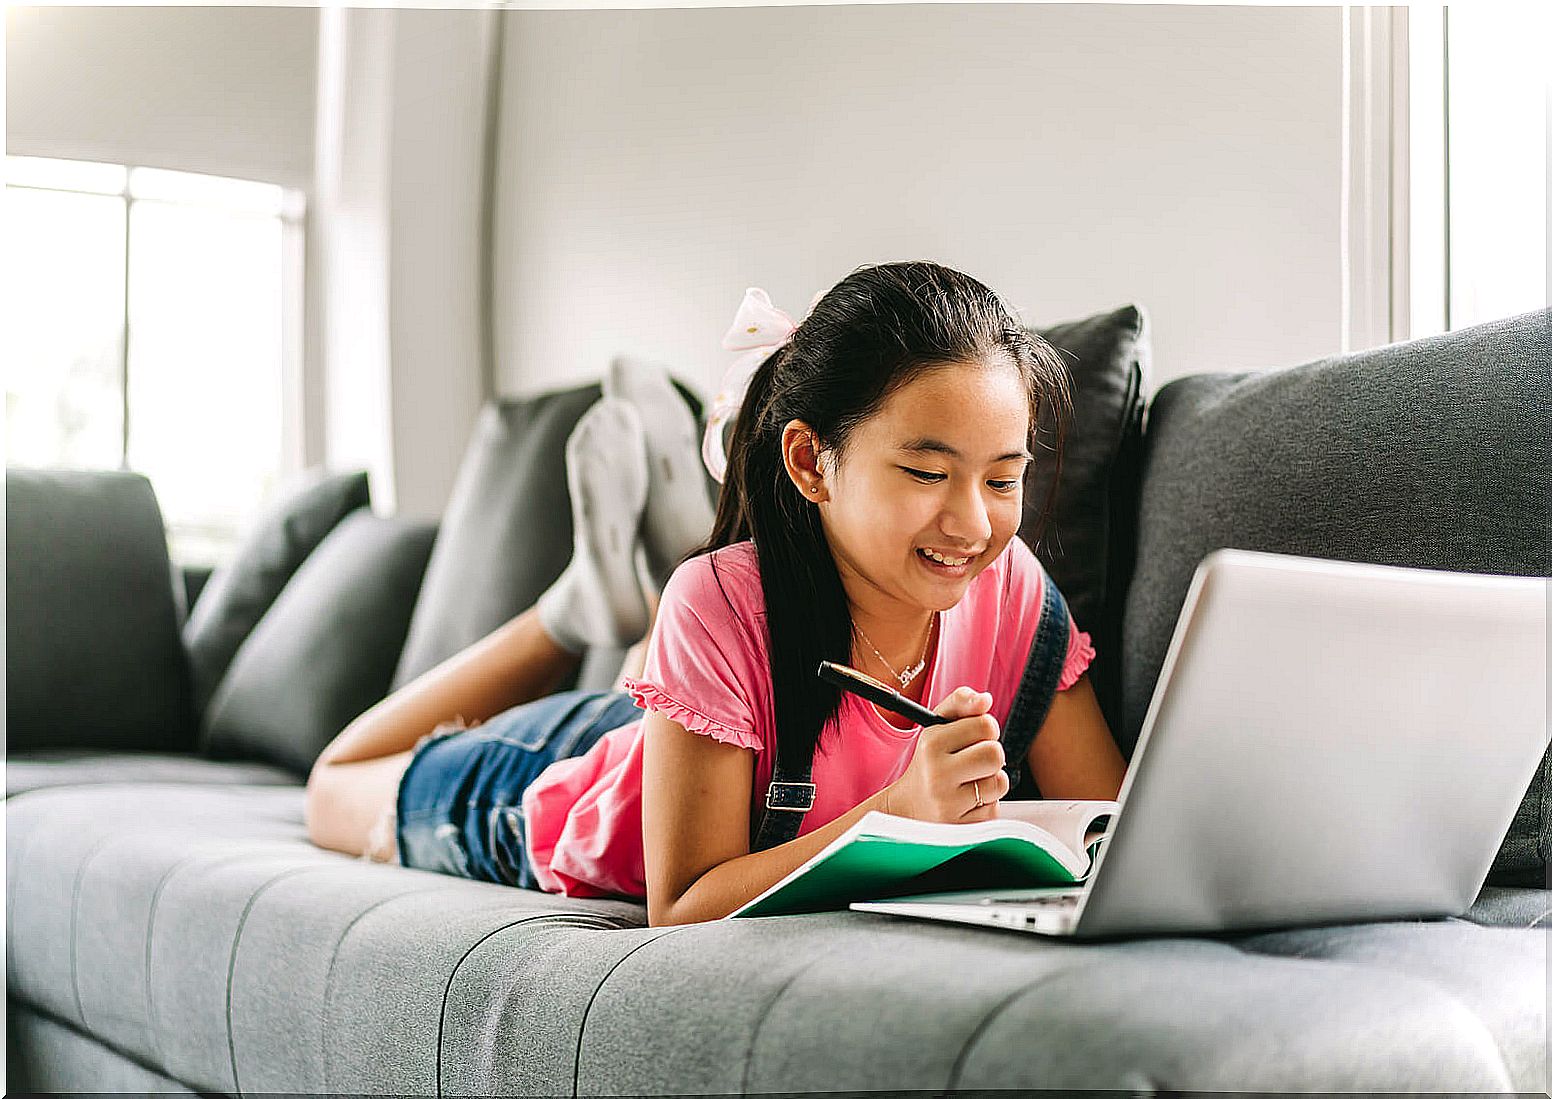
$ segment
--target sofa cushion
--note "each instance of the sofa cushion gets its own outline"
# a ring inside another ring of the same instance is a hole
[[[212,758],[262,760],[306,777],[318,755],[347,724],[386,695],[436,533],[434,523],[379,517],[362,507],[341,521],[299,568],[237,652],[207,711],[202,750]]]
[[[1073,405],[1063,457],[1060,489],[1044,534],[1037,545],[1032,535],[1054,473],[1045,460],[1055,443],[1055,424],[1049,408],[1042,413],[1036,460],[1024,494],[1025,517],[1019,533],[1029,542],[1066,599],[1075,622],[1091,635],[1097,653],[1089,671],[1103,713],[1114,730],[1120,719],[1120,637],[1126,590],[1132,569],[1144,409],[1150,384],[1151,342],[1146,311],[1138,305],[1126,305],[1114,310],[1033,331],[1061,353],[1071,376]]]
[[[8,751],[37,747],[137,748],[172,752],[192,750],[196,738],[188,667],[179,638],[173,572],[161,513],[149,479],[134,472],[6,469],[6,738]]]
[[[501,1036],[488,1056],[506,1065],[512,1043],[542,1043],[527,1069],[540,1084],[531,1093],[570,1094],[574,1053],[589,998],[618,958],[665,929],[644,929],[644,907],[618,899],[581,900],[361,860],[307,842],[303,788],[148,783],[35,790],[6,804],[8,994],[196,1089],[221,1094],[439,1094],[438,1077],[457,1078],[454,1064],[440,1065],[439,1046],[469,1043],[488,1030],[489,1002],[471,1016],[463,1004],[492,990],[480,980],[493,955],[524,970],[532,960],[536,995],[526,1027]]]
[[[1547,932],[1529,929],[1538,898],[1525,894],[1515,919],[1406,920],[1211,936],[1161,936],[1082,944],[856,911],[644,928],[642,906],[613,899],[574,899],[356,859],[306,842],[302,789],[144,784],[34,791],[7,804],[9,994],[192,1088],[225,1094],[720,1094],[1038,1089],[1343,1091],[1544,1091]]]
[[[408,640],[392,680],[396,689],[481,639],[534,604],[567,566],[574,550],[571,508],[565,468],[565,444],[578,419],[602,396],[599,383],[486,404],[460,465],[411,623]],[[594,671],[588,683],[575,676],[556,689],[609,685],[625,652],[588,653]],[[699,421],[700,403],[686,387],[674,383]]]
[[[302,475],[294,486],[286,488],[245,534],[233,558],[213,571],[192,605],[182,632],[192,673],[195,712],[202,716],[239,648],[301,564],[346,514],[370,504],[369,475],[363,470],[335,474],[313,468]]]
[[[1162,387],[1149,407],[1136,566],[1125,611],[1124,721],[1117,731],[1124,755],[1131,756],[1195,567],[1209,551],[1227,547],[1451,571],[1548,576],[1547,508],[1552,489],[1547,459],[1552,443],[1552,311],[1541,311],[1436,336],[1265,373],[1189,376]],[[1488,880],[1500,883],[1536,884],[1544,879],[1552,829],[1543,792],[1552,790],[1550,753],[1525,796]]]
[[[7,798],[32,790],[60,786],[117,783],[165,782],[195,784],[297,785],[300,781],[295,773],[263,763],[214,761],[196,755],[125,750],[66,749],[39,749],[8,753],[5,762],[5,792]]]

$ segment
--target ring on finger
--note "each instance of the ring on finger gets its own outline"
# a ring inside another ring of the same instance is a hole
[[[982,806],[983,802],[980,794],[977,780],[972,782],[975,794],[975,807],[977,808]]]

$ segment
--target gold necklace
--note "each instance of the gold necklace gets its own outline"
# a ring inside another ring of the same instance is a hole
[[[902,673],[898,671],[885,659],[860,626],[854,623],[855,628],[873,651],[877,657],[898,681],[903,689],[924,669],[927,649],[929,648],[934,628],[938,620],[938,612],[933,612],[923,647],[921,659],[912,667]]]

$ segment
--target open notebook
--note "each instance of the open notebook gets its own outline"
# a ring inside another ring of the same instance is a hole
[[[729,919],[843,909],[853,901],[945,891],[1073,885],[1085,881],[1119,803],[1106,800],[1000,801],[998,819],[966,824],[929,822],[873,811],[780,881],[724,918]]]

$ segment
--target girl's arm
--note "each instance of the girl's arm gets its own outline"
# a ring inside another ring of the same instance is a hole
[[[883,790],[835,820],[801,837],[757,853],[749,853],[754,756],[751,750],[688,731],[680,724],[649,710],[643,721],[643,826],[649,926],[658,926],[720,919],[785,877],[871,810],[883,808]]]
[[[1091,799],[1116,800],[1128,768],[1109,730],[1086,672],[1069,689],[1056,692],[1046,718],[1031,745],[1026,760],[1043,799]]]

